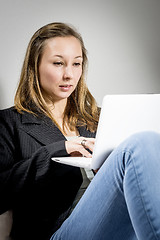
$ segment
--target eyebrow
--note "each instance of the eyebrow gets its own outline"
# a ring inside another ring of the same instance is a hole
[[[54,55],[54,57],[57,57],[64,58],[62,55]],[[80,58],[84,58],[81,56],[76,56],[75,59]]]

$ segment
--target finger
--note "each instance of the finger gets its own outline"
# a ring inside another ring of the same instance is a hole
[[[86,149],[82,146],[79,148],[79,151],[83,156],[88,158],[92,157],[92,154]]]
[[[80,137],[78,138],[73,140],[65,141],[66,150],[68,154],[70,154],[74,152],[78,152],[84,156],[86,157],[90,157],[92,156],[91,153],[89,153],[87,149],[89,149],[92,153],[93,149],[95,140],[94,138],[88,138]],[[84,142],[84,139],[86,144],[87,142],[87,144],[85,147],[82,143],[83,140]]]
[[[95,142],[92,142],[87,140],[86,143],[86,148],[88,148],[92,153],[93,151]]]
[[[93,152],[95,141],[95,139],[93,138],[83,138],[81,142],[81,144],[84,148],[88,149],[92,152]]]

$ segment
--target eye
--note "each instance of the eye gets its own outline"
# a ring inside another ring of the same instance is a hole
[[[57,61],[58,62],[53,62],[54,65],[58,66],[62,66],[63,64],[63,62]]]
[[[77,62],[73,64],[73,65],[77,67],[82,65],[80,64],[82,63]]]

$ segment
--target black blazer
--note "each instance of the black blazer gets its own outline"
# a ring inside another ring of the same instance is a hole
[[[50,157],[57,156],[67,156],[65,145],[66,138],[50,119],[44,116],[39,118],[27,113],[19,114],[13,107],[8,109],[0,111],[0,214],[9,209],[13,209],[13,227],[12,234],[15,240],[36,239],[48,239],[64,220],[82,182],[82,176],[79,168],[63,165],[52,161]],[[88,132],[85,127],[79,127],[78,130],[80,135],[86,137],[95,137],[95,133]]]

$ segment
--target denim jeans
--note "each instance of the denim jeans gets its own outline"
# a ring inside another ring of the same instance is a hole
[[[50,240],[133,240],[160,240],[160,135],[153,132],[141,132],[130,137],[116,148],[107,159],[102,166],[92,181],[84,194],[70,216],[64,222]]]

